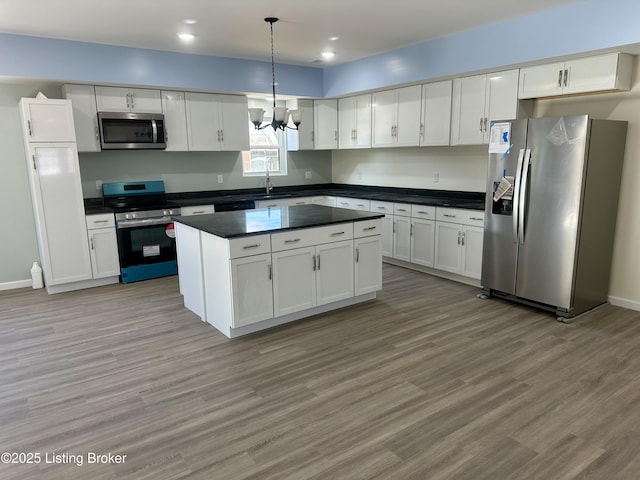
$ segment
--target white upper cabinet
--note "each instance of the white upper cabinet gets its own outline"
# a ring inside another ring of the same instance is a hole
[[[336,149],[338,146],[338,120],[337,99],[323,99],[314,101],[314,149]]]
[[[422,86],[422,114],[420,146],[441,146],[450,144],[451,109],[452,99],[452,80],[445,81],[426,84]]]
[[[289,128],[286,130],[287,140],[287,149],[291,151],[304,150],[314,150],[314,109],[313,100],[305,99],[295,99],[287,101],[287,108],[292,109],[296,109],[301,111],[301,123],[297,130]]]
[[[148,113],[162,113],[161,95],[159,90],[118,87],[95,86],[96,102],[98,112],[125,112]]]
[[[453,90],[451,124],[451,145],[474,145],[485,144],[489,143],[490,125],[491,120],[516,119],[518,112],[518,69],[503,72],[453,79]]]
[[[186,107],[188,148],[192,151],[240,151],[249,149],[248,110],[248,102],[245,96],[198,93],[186,92],[185,97]]]
[[[30,98],[25,98],[21,100],[21,109],[24,121],[25,134],[28,142],[76,142],[72,105],[70,101],[66,100],[61,100]]]
[[[421,111],[421,103],[422,89],[419,85],[372,93],[372,147],[418,146],[420,141]]]
[[[71,100],[72,104],[77,148],[79,152],[93,152],[100,151],[100,144],[94,86],[92,85],[83,85],[65,84],[62,88],[64,98]]]
[[[371,147],[371,95],[367,94],[353,97],[342,98],[338,100],[339,128],[339,148],[343,149],[356,148],[366,148]]]
[[[185,96],[184,92],[161,91],[162,109],[165,119],[165,129],[166,151],[184,151],[188,150],[186,119],[186,115]]]
[[[631,86],[632,67],[633,59],[632,55],[616,53],[529,67],[520,69],[519,98],[523,99],[592,92],[619,90],[629,90]]]

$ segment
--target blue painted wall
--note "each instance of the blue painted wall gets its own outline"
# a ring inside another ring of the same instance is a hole
[[[485,70],[495,70],[529,62],[640,43],[640,0],[585,0],[568,6],[468,31],[324,69],[278,64],[277,69],[278,93],[306,97],[331,97],[407,83],[417,82]],[[201,91],[270,93],[271,88],[270,63],[236,59],[177,53],[4,34],[0,34],[0,76],[31,78],[72,82],[125,84]]]

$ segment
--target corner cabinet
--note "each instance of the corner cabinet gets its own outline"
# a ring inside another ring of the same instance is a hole
[[[372,147],[378,147],[418,146],[420,142],[422,89],[419,85],[372,93]]]
[[[337,149],[338,145],[338,112],[336,99],[323,99],[314,101],[314,130],[313,134],[314,142],[314,148],[320,150],[324,149],[327,150]]]
[[[519,91],[518,95],[520,99],[537,98],[583,93],[605,91],[621,91],[630,90],[632,73],[633,57],[627,54],[610,54],[523,68],[520,71]]]
[[[451,145],[477,145],[489,143],[490,127],[490,120],[516,119],[518,114],[518,69],[483,75],[461,78],[453,80],[453,89],[451,123]]]
[[[246,96],[232,95],[223,95],[187,92],[185,95],[188,149],[192,151],[241,151],[249,149],[248,110],[248,102]]]
[[[97,118],[97,111],[94,85],[83,85],[65,84],[62,88],[64,98],[70,100],[72,104],[77,148],[79,152],[97,152],[101,150],[100,144],[99,129]]]
[[[371,94],[342,98],[338,100],[339,128],[339,143],[338,147],[341,149],[360,148],[366,148],[371,147]]]

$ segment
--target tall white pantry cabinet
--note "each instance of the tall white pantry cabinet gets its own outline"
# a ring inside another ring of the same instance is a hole
[[[71,102],[70,100],[23,98],[20,102],[20,111],[24,135],[26,156],[40,257],[46,286],[49,294],[119,281],[117,276],[106,279],[93,280],[77,151]]]

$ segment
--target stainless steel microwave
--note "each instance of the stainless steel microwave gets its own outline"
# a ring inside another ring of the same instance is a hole
[[[166,149],[165,121],[163,114],[151,113],[107,112],[98,112],[98,122],[100,134],[101,150],[126,149]]]

